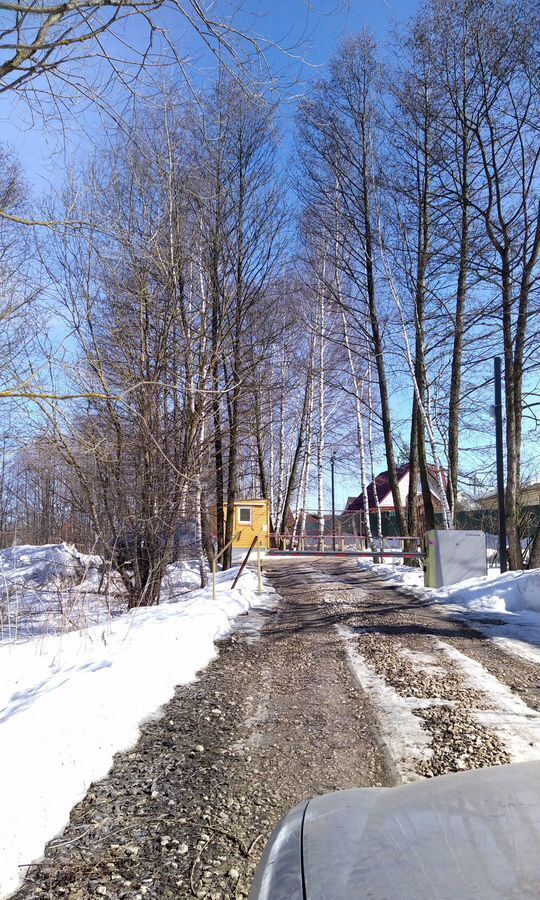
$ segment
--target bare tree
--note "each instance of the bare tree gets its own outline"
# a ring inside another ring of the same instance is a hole
[[[199,174],[189,153],[190,129],[166,104],[161,116],[145,124],[134,122],[135,129],[147,128],[152,154],[141,160],[136,142],[119,140],[113,154],[98,159],[87,181],[86,213],[107,227],[90,237],[67,230],[57,245],[57,260],[66,276],[64,295],[65,314],[79,347],[80,361],[70,377],[90,391],[98,387],[103,399],[93,399],[85,410],[55,406],[51,416],[56,450],[80,482],[102,552],[112,555],[127,587],[131,605],[157,603],[164,570],[176,552],[180,527],[192,521],[203,584],[206,570],[202,560],[202,464],[213,355],[208,273],[203,267],[201,250],[203,235],[195,201]]]
[[[399,531],[404,534],[407,528],[399,490],[385,358],[386,350],[380,310],[380,301],[376,273],[377,242],[373,224],[378,202],[376,198],[376,172],[377,166],[376,137],[379,64],[375,42],[369,32],[347,39],[332,59],[328,79],[319,81],[308,99],[301,104],[299,123],[303,172],[302,195],[318,219],[318,226],[332,240],[335,216],[336,189],[339,195],[339,209],[342,220],[340,266],[345,277],[357,287],[346,307],[349,322],[359,331],[365,333],[366,321],[376,371],[380,403],[380,413],[388,471]]]
[[[229,68],[240,67],[246,76],[254,58],[260,62],[267,43],[242,31],[234,22],[235,7],[222,4],[218,14],[193,0],[183,3],[171,0],[75,0],[69,3],[45,2],[29,5],[18,0],[0,0],[0,92],[34,90],[36,100],[41,103],[46,95],[58,99],[66,90],[76,90],[98,102],[99,96],[93,92],[97,80],[105,78],[109,84],[113,79],[131,92],[150,64],[162,68],[169,60],[185,71],[188,52],[179,50],[175,36],[178,28],[183,26],[190,36],[196,35],[201,45],[211,51],[219,63]],[[87,62],[87,78],[80,67]]]
[[[234,532],[234,503],[238,494],[239,464],[246,403],[250,403],[254,369],[265,356],[266,346],[252,341],[265,319],[264,304],[277,271],[278,255],[285,237],[285,211],[281,190],[275,176],[275,162],[277,139],[274,121],[274,110],[260,99],[248,96],[234,80],[223,75],[205,106],[200,135],[200,166],[209,180],[210,204],[202,196],[201,207],[207,241],[211,275],[214,356],[212,378],[214,397],[213,420],[216,480],[216,500],[218,510],[227,509],[225,520],[218,511],[218,545],[230,544]],[[230,546],[222,558],[225,568],[231,564],[232,551]]]
[[[538,116],[540,97],[536,66],[538,29],[532,27],[527,4],[481,5],[473,35],[477,74],[475,86],[480,114],[472,122],[474,137],[481,156],[485,186],[482,197],[470,201],[481,217],[493,252],[491,274],[499,283],[505,378],[507,480],[506,489],[506,521],[511,569],[521,569],[522,555],[518,526],[518,508],[523,420],[523,394],[524,366],[528,335],[531,295],[536,282],[536,269],[540,252],[540,211],[537,188],[540,159],[540,143],[538,139]]]

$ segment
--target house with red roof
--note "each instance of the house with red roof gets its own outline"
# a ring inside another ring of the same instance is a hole
[[[395,507],[390,485],[389,473],[385,471],[376,476],[375,482],[370,483],[367,488],[368,506],[370,514],[375,514],[377,510],[376,496],[377,496],[382,513],[386,514],[386,518],[391,520],[395,514]],[[442,508],[437,467],[433,465],[428,465],[428,479],[435,512],[439,512]],[[406,463],[398,467],[397,472],[400,496],[402,505],[406,506],[409,491],[410,479],[410,464]],[[363,512],[365,508],[365,501],[364,494],[362,493],[354,498],[349,498],[344,513]],[[420,482],[418,488],[419,505],[421,502],[422,492]],[[443,480],[446,487],[446,473],[443,472]]]

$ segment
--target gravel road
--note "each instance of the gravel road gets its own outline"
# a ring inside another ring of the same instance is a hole
[[[50,844],[42,862],[32,867],[15,898],[127,898],[131,900],[199,897],[215,900],[245,899],[265,840],[282,814],[301,800],[318,793],[355,786],[392,785],[416,778],[540,755],[540,671],[533,663],[509,656],[467,626],[437,608],[409,596],[346,559],[268,559],[266,573],[282,599],[272,608],[240,618],[235,633],[220,645],[220,654],[193,685],[179,688],[161,717],[144,725],[138,744],[130,751],[118,754],[109,776],[93,786],[75,808],[65,832]]]

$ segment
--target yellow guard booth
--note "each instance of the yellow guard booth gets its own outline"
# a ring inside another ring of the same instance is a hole
[[[269,499],[247,499],[234,502],[234,533],[238,536],[232,544],[233,548],[249,548],[254,538],[259,537],[259,546],[264,549],[269,549],[270,531],[270,516]],[[213,518],[215,522],[215,509]],[[227,511],[225,506],[225,516]]]

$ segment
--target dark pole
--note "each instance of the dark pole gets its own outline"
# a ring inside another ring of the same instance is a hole
[[[495,408],[496,444],[497,478],[498,507],[499,521],[499,545],[500,567],[502,573],[507,572],[507,557],[506,534],[504,478],[503,445],[502,393],[501,386],[501,357],[494,357]]]
[[[331,466],[331,486],[332,508],[332,543],[333,551],[336,551],[336,534],[335,511],[335,481],[334,477],[335,459],[336,453],[333,451],[330,458]]]

